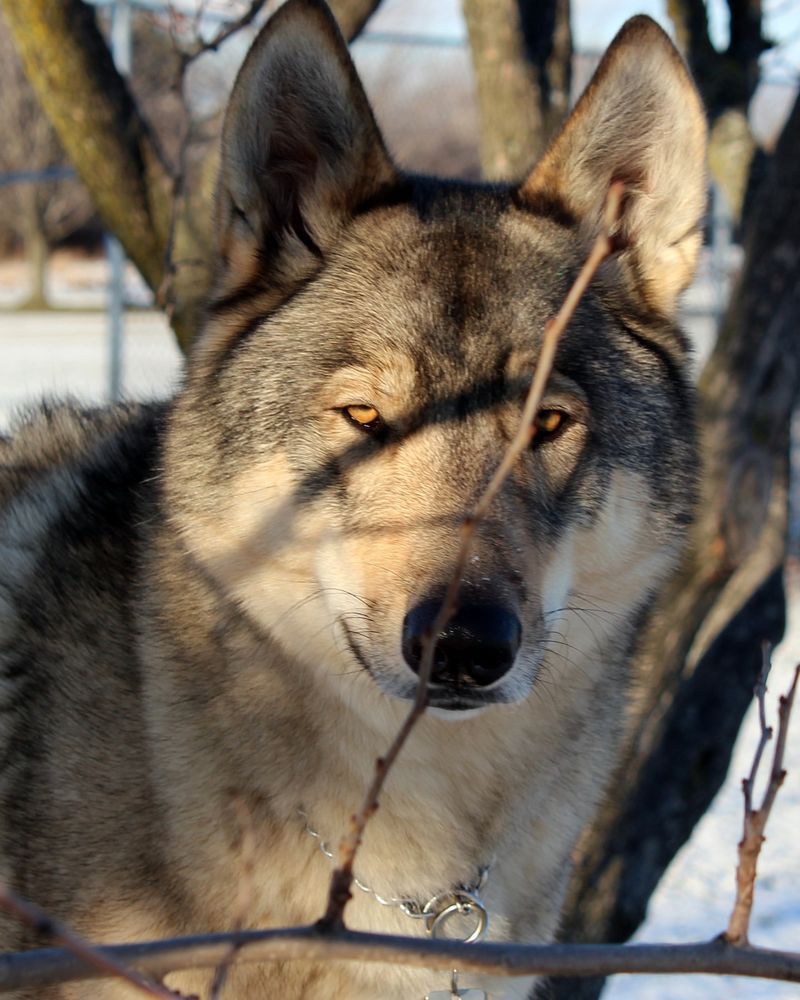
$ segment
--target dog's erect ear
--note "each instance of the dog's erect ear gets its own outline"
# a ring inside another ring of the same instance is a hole
[[[396,175],[336,21],[322,0],[290,0],[273,16],[257,38],[240,71],[229,102],[223,129],[217,215],[221,266],[216,294],[225,296],[262,275],[275,290],[287,292],[314,270],[350,216],[392,181]]]
[[[621,235],[629,249],[621,256],[648,305],[669,316],[674,310],[678,294],[691,281],[701,240],[700,223],[705,209],[706,187],[705,162],[706,123],[701,101],[684,63],[666,34],[647,16],[629,19],[611,44],[593,78],[564,127],[520,190],[522,200],[535,208],[559,210],[586,227],[589,235],[599,228],[603,202],[611,181],[623,180],[629,188],[624,204]]]

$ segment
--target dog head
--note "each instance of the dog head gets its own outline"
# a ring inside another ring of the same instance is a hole
[[[673,563],[690,514],[693,483],[692,409],[684,339],[673,323],[676,297],[693,275],[704,201],[704,117],[689,74],[665,34],[649,18],[635,18],[622,29],[567,123],[532,174],[518,186],[490,187],[412,177],[392,164],[337,26],[320,0],[289,0],[263,29],[238,76],[224,126],[217,218],[219,261],[215,294],[173,417],[167,504],[190,549],[215,580],[294,661],[305,663],[345,693],[377,689],[398,699],[414,697],[423,645],[454,572],[463,524],[491,477],[517,428],[546,323],[559,308],[601,225],[600,213],[611,181],[622,180],[627,188],[620,228],[624,251],[604,269],[582,301],[560,346],[532,441],[476,529],[453,615],[437,641],[430,704],[453,713],[526,698],[546,658],[565,640],[584,670],[606,641],[618,637]],[[591,628],[564,634],[581,611],[594,617]]]

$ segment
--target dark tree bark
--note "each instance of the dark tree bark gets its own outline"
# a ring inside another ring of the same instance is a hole
[[[717,51],[711,42],[705,0],[668,0],[668,13],[675,26],[677,40],[691,68],[712,122],[730,107],[747,107],[760,80],[759,61],[761,55],[770,45],[762,33],[762,19],[761,0],[727,0],[730,18],[729,45],[724,51]]]
[[[529,170],[565,116],[569,106],[572,50],[568,0],[464,0],[464,13],[468,28],[481,118],[480,150],[483,175],[490,180],[519,179]]]
[[[746,235],[746,265],[730,305],[718,343],[700,382],[700,415],[704,457],[703,495],[689,559],[654,613],[636,666],[643,688],[617,777],[610,787],[624,790],[622,795],[613,795],[584,843],[564,932],[570,940],[626,941],[644,917],[647,901],[666,867],[711,802],[726,773],[733,743],[759,671],[762,640],[775,642],[783,631],[783,596],[779,573],[785,553],[789,423],[800,398],[800,135],[800,98],[782,134]],[[551,994],[560,1000],[596,999],[602,983],[554,982]]]
[[[724,193],[734,220],[740,219],[751,161],[756,149],[756,144],[749,126],[747,110],[759,81],[759,57],[771,45],[762,34],[762,0],[727,0],[730,19],[729,44],[725,50],[717,51],[710,40],[705,0],[668,0],[668,13],[675,27],[677,41],[686,58],[701,92],[710,120],[709,163],[712,174]]]

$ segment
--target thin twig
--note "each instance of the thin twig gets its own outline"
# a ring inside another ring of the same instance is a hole
[[[155,295],[157,304],[161,307],[171,324],[176,305],[176,280],[179,263],[175,257],[175,248],[180,214],[184,207],[183,203],[188,181],[188,152],[193,133],[193,125],[185,90],[187,57],[180,45],[172,15],[175,13],[170,3],[170,32],[173,48],[179,58],[178,67],[173,83],[172,88],[179,96],[185,112],[185,123],[183,127],[177,154],[171,174],[172,186],[170,205],[170,217],[163,257],[163,276]],[[202,11],[205,0],[197,8]]]
[[[203,54],[211,51],[215,51],[229,38],[240,30],[248,26],[258,17],[268,0],[253,0],[247,10],[239,18],[220,28],[218,32],[207,42],[199,42],[196,48],[189,53],[184,54],[183,64],[184,68]]]
[[[742,787],[745,804],[745,811],[744,820],[745,826],[744,835],[746,835],[746,826],[747,816],[752,810],[752,795],[763,754],[768,742],[772,739],[773,731],[771,727],[767,725],[766,714],[766,702],[767,682],[771,668],[771,652],[769,644],[765,642],[762,646],[762,667],[754,689],[754,694],[757,702],[760,732],[759,740],[748,777],[743,780]]]
[[[609,188],[603,211],[603,228],[556,316],[546,326],[537,364],[515,437],[510,443],[501,462],[474,508],[462,521],[460,544],[443,602],[431,626],[423,636],[418,685],[413,706],[387,752],[376,761],[375,773],[359,812],[352,817],[350,831],[341,840],[337,865],[332,875],[326,911],[319,923],[325,931],[344,927],[344,910],[351,896],[354,864],[367,824],[376,811],[384,784],[391,768],[418,720],[424,714],[438,637],[456,610],[458,595],[475,531],[521,454],[529,445],[536,432],[535,421],[552,368],[559,342],[581,298],[603,262],[621,249],[615,236],[626,186],[616,181]]]
[[[191,29],[194,36],[199,38],[200,34],[200,27],[206,11],[207,0],[200,0],[191,19],[192,25]]]
[[[186,127],[180,143],[176,168],[173,176],[170,220],[164,252],[163,278],[156,292],[156,302],[163,310],[167,318],[171,322],[175,309],[176,302],[175,291],[175,282],[179,264],[175,257],[175,247],[179,216],[183,207],[182,203],[187,183],[187,156],[191,133],[191,122]]]
[[[112,976],[124,980],[143,994],[163,1000],[174,1000],[180,996],[136,970],[130,968],[121,960],[116,958],[106,950],[96,947],[50,916],[41,908],[19,896],[7,887],[0,884],[0,907],[9,914],[30,927],[37,933],[58,940],[71,955],[80,960],[82,968],[90,967],[103,976]]]
[[[754,810],[752,804],[753,786],[763,751],[773,732],[766,724],[763,683],[756,686],[756,694],[759,703],[760,737],[755,759],[749,775],[742,783],[745,806],[743,835],[738,847],[738,863],[736,873],[736,896],[728,927],[722,936],[725,941],[736,946],[748,946],[748,934],[754,896],[758,857],[765,839],[764,831],[777,795],[786,775],[783,765],[789,722],[800,673],[800,664],[796,669],[787,695],[780,697],[778,731],[769,779],[760,807]]]
[[[579,977],[609,976],[616,974],[675,974],[698,973],[752,977],[800,983],[800,954],[753,947],[737,948],[719,937],[709,942],[680,945],[651,944],[629,945],[521,945],[497,942],[467,944],[441,939],[396,937],[343,930],[325,933],[317,926],[261,930],[98,948],[104,956],[160,977],[181,969],[217,967],[235,940],[237,947],[236,962],[299,961],[317,963],[339,961],[392,963],[401,966],[447,971],[455,967],[462,971],[507,977],[537,975]],[[43,951],[0,956],[0,991],[32,990],[56,983],[100,978],[106,975],[95,963],[88,965],[63,948]]]
[[[240,842],[240,872],[237,895],[234,911],[233,932],[243,931],[254,904],[255,896],[255,869],[257,849],[257,840],[251,814],[243,798],[237,794],[232,797],[232,805],[235,811],[239,830]],[[209,1000],[221,1000],[226,978],[240,948],[235,938],[231,943],[227,952],[216,969]]]
[[[179,54],[183,60],[184,56],[179,37],[178,19],[179,15],[172,2],[167,3],[168,27],[168,32],[170,37],[170,41],[175,52]]]
[[[777,740],[769,782],[760,810],[764,815],[764,823],[766,823],[780,787],[785,779],[786,773],[783,767],[789,722],[800,674],[800,664],[795,669],[791,685],[786,695],[782,696],[779,701],[779,715]]]

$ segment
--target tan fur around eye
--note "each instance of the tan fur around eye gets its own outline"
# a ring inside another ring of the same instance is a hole
[[[374,407],[367,405],[352,405],[345,408],[345,411],[350,418],[357,423],[363,425],[371,424],[379,418],[379,413]]]

